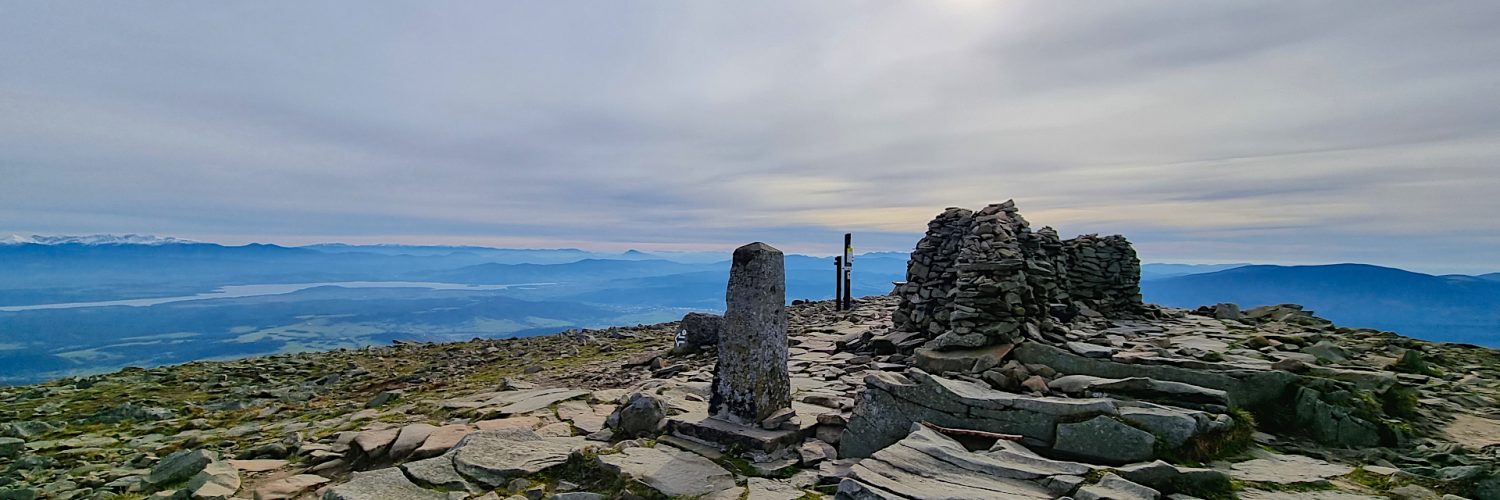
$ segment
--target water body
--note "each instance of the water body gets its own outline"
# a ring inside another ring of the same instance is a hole
[[[88,307],[121,306],[142,307],[174,302],[198,300],[233,298],[285,294],[307,289],[325,286],[332,286],[348,288],[421,288],[437,290],[498,290],[519,287],[554,285],[556,283],[543,283],[476,285],[433,282],[379,281],[353,281],[349,282],[238,285],[224,286],[213,291],[187,296],[181,296],[105,301],[43,304],[16,306],[0,306],[0,312],[12,312],[32,310],[84,308]]]

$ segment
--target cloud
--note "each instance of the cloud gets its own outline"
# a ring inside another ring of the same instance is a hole
[[[395,2],[102,5],[21,2],[0,8],[0,233],[138,232],[235,242],[387,241],[693,249],[730,247],[756,238],[805,251],[836,251],[838,234],[852,229],[869,249],[908,249],[940,209],[1016,199],[1031,221],[1069,233],[1100,232],[1130,235],[1148,260],[1315,262],[1358,260],[1430,270],[1491,270],[1500,259],[1500,200],[1500,112],[1492,97],[1500,82],[1497,4],[1376,1],[1223,3],[1152,1],[1078,6],[1051,2],[808,2],[602,4],[567,2],[447,2],[419,7]]]

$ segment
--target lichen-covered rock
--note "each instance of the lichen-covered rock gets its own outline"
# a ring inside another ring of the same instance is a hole
[[[736,249],[733,256],[727,292],[723,331],[720,336],[709,411],[713,416],[744,424],[757,424],[777,411],[791,406],[789,374],[787,370],[788,354],[784,259],[782,252],[769,245],[757,242]]]
[[[613,429],[617,437],[626,438],[653,436],[657,434],[665,427],[667,407],[666,403],[656,396],[641,392],[636,392],[629,395],[606,419],[605,424],[608,428]]]

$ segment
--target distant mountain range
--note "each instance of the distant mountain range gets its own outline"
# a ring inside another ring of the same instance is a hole
[[[367,345],[399,338],[434,340],[523,335],[556,330],[667,321],[693,310],[722,310],[729,263],[727,252],[593,252],[577,249],[507,249],[467,246],[362,245],[328,244],[293,247],[259,244],[231,246],[141,235],[11,237],[0,244],[0,384],[76,373],[201,359]],[[1142,265],[1142,290],[1147,302],[1189,308],[1227,301],[1247,307],[1297,302],[1342,325],[1380,328],[1430,340],[1500,346],[1500,274],[1436,276],[1368,265],[1289,266],[1151,263]],[[833,258],[787,254],[787,299],[826,299],[834,296]],[[854,296],[885,294],[905,276],[908,253],[878,252],[855,256]],[[223,286],[258,286],[272,291],[246,295],[213,294]],[[62,303],[68,306],[40,310],[23,306]],[[155,303],[97,303],[157,298]],[[501,287],[496,285],[540,284],[544,286]]]
[[[1284,303],[1302,304],[1343,326],[1379,328],[1429,340],[1500,346],[1500,282],[1495,274],[1480,276],[1438,276],[1363,264],[1337,264],[1316,266],[1282,266],[1252,265],[1208,273],[1187,275],[1143,281],[1142,290],[1147,301],[1175,307],[1191,307],[1228,301],[1244,307]]]

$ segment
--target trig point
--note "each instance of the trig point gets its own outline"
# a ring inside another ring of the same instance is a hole
[[[781,251],[764,243],[757,242],[740,247],[734,251],[727,291],[723,330],[718,340],[718,362],[715,370],[709,412],[713,417],[745,425],[756,425],[780,411],[791,407],[788,359],[787,317],[785,303],[785,282],[784,257]]]

